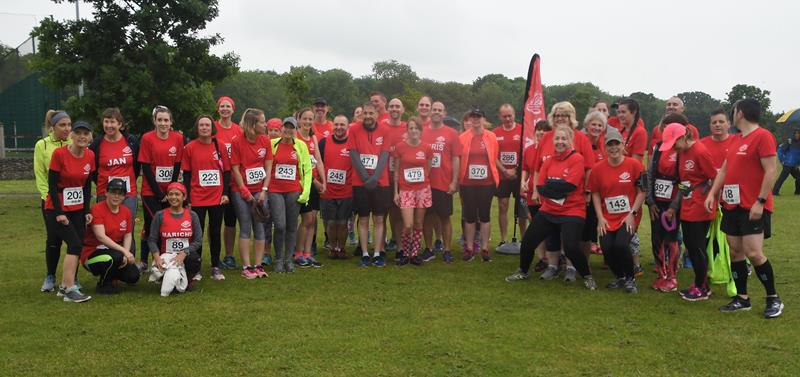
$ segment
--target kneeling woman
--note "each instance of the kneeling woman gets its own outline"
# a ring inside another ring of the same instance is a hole
[[[156,212],[153,216],[147,241],[156,269],[151,277],[152,282],[154,276],[162,275],[162,283],[161,292],[162,296],[168,296],[174,289],[180,292],[190,289],[192,280],[189,279],[199,272],[201,264],[200,256],[198,250],[202,244],[202,227],[198,215],[190,210],[184,208],[186,190],[183,184],[175,182],[169,184],[166,191],[166,198],[169,204],[169,208]]]
[[[93,207],[91,212],[92,216],[91,229],[86,235],[80,259],[84,267],[94,275],[99,277],[96,293],[101,294],[115,294],[120,292],[112,283],[115,279],[130,284],[136,283],[141,275],[135,264],[134,254],[130,253],[133,239],[132,232],[132,218],[130,210],[122,204],[125,199],[127,191],[127,183],[121,179],[113,178],[106,187],[106,199]]]
[[[589,181],[594,210],[598,217],[597,231],[600,236],[600,242],[605,261],[615,276],[615,280],[606,286],[611,289],[624,287],[626,293],[637,293],[637,288],[634,275],[634,265],[631,247],[631,242],[641,219],[640,209],[644,201],[645,195],[642,184],[646,180],[642,163],[637,159],[625,156],[625,152],[622,135],[615,128],[609,128],[605,136],[605,158],[593,167]]]
[[[394,201],[400,209],[403,222],[402,249],[405,253],[400,260],[400,265],[410,262],[415,265],[422,265],[422,259],[417,255],[422,237],[422,229],[426,211],[432,204],[432,195],[430,185],[429,176],[432,151],[429,145],[421,142],[422,122],[418,117],[411,117],[407,124],[407,139],[398,143],[393,153],[394,163]]]
[[[582,252],[580,243],[586,212],[584,190],[585,170],[583,156],[573,149],[573,129],[565,125],[560,125],[555,128],[552,139],[554,151],[554,155],[542,164],[537,178],[536,187],[542,205],[523,236],[520,251],[520,264],[517,272],[505,278],[509,282],[527,279],[536,247],[553,233],[560,233],[564,251],[584,280],[586,288],[592,290],[596,289],[596,283],[591,274],[586,256]],[[555,260],[548,263],[559,263]]]

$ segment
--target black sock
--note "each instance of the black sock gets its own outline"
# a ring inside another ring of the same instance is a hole
[[[732,277],[735,283],[737,290],[738,295],[747,295],[747,289],[748,269],[746,260],[741,260],[743,261],[732,262],[731,267]]]
[[[773,270],[769,261],[768,260],[760,266],[755,266],[755,271],[757,276],[764,286],[766,291],[767,296],[772,296],[776,295]]]

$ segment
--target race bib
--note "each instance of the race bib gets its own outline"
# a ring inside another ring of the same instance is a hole
[[[654,194],[656,198],[665,199],[671,199],[674,186],[673,182],[668,180],[660,179],[656,179],[654,183]]]
[[[690,189],[691,185],[689,181],[682,181],[680,185],[688,189],[689,187]],[[692,197],[692,192],[690,192],[686,195],[684,195],[684,199],[691,199]]]
[[[626,213],[630,212],[630,204],[627,196],[623,195],[605,198],[604,199],[605,205],[607,210],[609,214],[615,214]]]
[[[296,179],[296,172],[297,166],[289,164],[279,164],[276,166],[275,175],[275,179],[288,180],[292,181]]]
[[[515,152],[500,152],[500,159],[502,164],[508,166],[517,164],[517,153]]]
[[[469,172],[468,173],[468,178],[472,180],[480,180],[488,178],[488,165],[474,165],[470,164],[468,168]]]
[[[168,238],[166,241],[166,253],[177,253],[182,251],[188,248],[189,244],[189,238]]]
[[[741,202],[739,184],[731,184],[729,185],[724,185],[722,192],[722,200],[726,203],[732,205],[739,205]]]
[[[372,170],[376,169],[378,160],[378,156],[377,155],[367,154],[361,154],[360,157],[361,164],[363,165],[365,169],[369,169]]]
[[[327,183],[331,183],[340,185],[344,185],[346,181],[346,171],[338,169],[328,169],[327,178]]]
[[[157,183],[164,183],[171,182],[172,178],[173,170],[172,166],[163,167],[165,166],[156,166],[155,175],[155,179]]]
[[[82,205],[84,202],[83,191],[83,187],[72,187],[68,188],[63,188],[63,205],[66,206]]]
[[[219,170],[212,169],[210,170],[199,170],[198,174],[199,182],[201,187],[209,187],[220,186],[220,174]]]
[[[434,168],[440,168],[441,166],[441,154],[437,152],[434,152],[433,155],[431,162],[431,167]]]
[[[225,147],[228,157],[231,158],[232,150],[232,144],[228,143],[225,143]]]
[[[415,167],[413,168],[407,168],[403,170],[405,180],[410,183],[417,183],[424,182],[424,169],[421,167]]]
[[[119,179],[124,181],[126,186],[126,192],[130,192],[130,177],[128,176],[109,176],[108,181],[109,182],[114,179]]]
[[[266,175],[263,167],[259,166],[260,167],[245,169],[246,180],[246,184],[251,185],[259,183],[264,180]]]

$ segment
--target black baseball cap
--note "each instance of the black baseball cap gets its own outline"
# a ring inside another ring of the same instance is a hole
[[[314,101],[313,105],[319,105],[319,104],[328,106],[327,105],[327,101],[323,98],[321,97],[317,97]]]
[[[119,192],[127,193],[127,187],[126,183],[122,179],[114,178],[108,182],[106,189],[106,191],[121,191]]]
[[[472,109],[471,110],[469,114],[471,116],[479,116],[484,118],[486,117],[484,111],[476,107]]]
[[[76,121],[76,122],[72,124],[72,130],[74,131],[78,129],[85,129],[91,132],[92,131],[91,127],[87,122],[83,121]]]

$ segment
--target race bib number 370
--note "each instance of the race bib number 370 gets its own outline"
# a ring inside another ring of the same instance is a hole
[[[480,180],[488,178],[488,165],[476,165],[472,164],[468,166],[468,178],[472,180]]]

